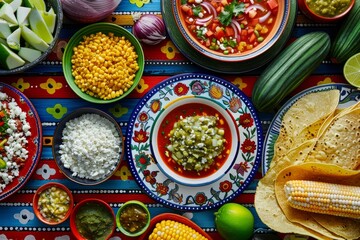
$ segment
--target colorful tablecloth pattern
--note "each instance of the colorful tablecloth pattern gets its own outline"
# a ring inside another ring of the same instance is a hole
[[[41,157],[36,169],[31,178],[23,188],[13,195],[0,202],[0,239],[54,239],[59,240],[74,239],[69,227],[69,221],[56,226],[49,226],[44,224],[37,219],[32,208],[32,200],[35,190],[40,186],[50,181],[63,183],[73,192],[75,203],[90,197],[102,199],[109,203],[115,212],[125,202],[129,200],[139,200],[145,203],[149,208],[152,216],[168,212],[181,214],[191,219],[207,232],[215,239],[221,239],[214,226],[214,213],[216,209],[204,211],[184,212],[166,207],[158,203],[144,193],[132,176],[125,158],[113,177],[100,185],[92,186],[83,186],[68,180],[59,170],[53,158],[52,151],[52,143],[55,127],[65,114],[82,107],[93,107],[98,108],[112,115],[118,122],[124,133],[126,133],[128,120],[134,107],[138,102],[153,86],[169,77],[177,74],[198,72],[211,74],[229,81],[238,86],[247,96],[251,97],[251,90],[262,68],[244,74],[228,75],[209,71],[187,60],[174,45],[169,37],[156,46],[143,46],[146,61],[143,77],[133,93],[123,100],[112,104],[98,105],[86,102],[76,96],[68,86],[63,76],[61,62],[63,51],[70,37],[84,25],[65,20],[59,41],[51,55],[38,66],[22,74],[0,77],[0,81],[11,85],[17,88],[29,98],[37,110],[41,120],[43,132],[43,149]],[[134,12],[149,13],[161,15],[161,0],[123,0],[112,15],[103,21],[112,22],[131,30],[133,23],[131,15]],[[342,73],[342,66],[333,64],[327,58],[321,65],[293,94],[311,86],[334,82],[345,82]],[[251,210],[255,217],[255,233],[261,233],[273,232],[263,224],[257,216],[253,203],[257,182],[261,175],[260,171],[245,192],[236,197],[233,201],[242,204]],[[297,18],[296,24],[289,42],[308,32],[319,30],[327,32],[333,37],[338,25],[334,24],[316,24],[308,20],[299,12]],[[259,116],[265,133],[274,115],[260,113]],[[117,230],[111,239],[129,239]],[[280,237],[287,239],[305,239],[305,237],[288,234]]]

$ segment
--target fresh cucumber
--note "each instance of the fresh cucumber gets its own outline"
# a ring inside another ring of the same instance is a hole
[[[0,64],[3,68],[7,69],[11,69],[19,67],[24,65],[25,63],[25,61],[21,58],[3,43],[0,43]]]
[[[302,36],[289,45],[279,53],[265,69],[261,74],[255,83],[252,94],[252,100],[255,106],[258,111],[272,111],[276,109],[281,101],[305,80],[322,62],[329,52],[331,42],[328,34],[324,32],[312,32]]]
[[[340,28],[332,44],[330,52],[330,57],[333,62],[338,63],[343,63],[352,56],[359,52],[360,52],[360,45],[359,41],[360,37],[360,0],[356,0],[354,5],[352,9],[349,13],[347,17],[342,23]]]

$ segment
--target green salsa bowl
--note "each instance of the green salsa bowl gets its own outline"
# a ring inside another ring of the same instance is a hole
[[[114,211],[112,209],[109,204],[102,200],[94,198],[89,198],[91,199],[86,199],[76,204],[70,216],[70,228],[76,239],[81,240],[92,239],[102,240],[106,240],[110,238],[113,234],[116,228],[115,217]]]
[[[132,237],[136,237],[142,235],[146,231],[150,224],[151,216],[150,218],[150,213],[146,205],[139,201],[135,200],[131,200],[124,203],[118,210],[116,216],[116,222],[117,226],[121,232],[127,236]]]
[[[141,45],[134,35],[130,32],[124,28],[118,25],[111,23],[100,22],[89,25],[81,29],[74,34],[69,41],[65,49],[63,56],[62,63],[64,75],[67,82],[72,90],[81,98],[89,102],[100,104],[105,104],[115,102],[125,97],[131,93],[138,84],[142,76],[144,68],[144,63],[145,63],[143,50]],[[105,34],[112,33],[116,36],[123,37],[130,42],[133,47],[137,55],[137,61],[139,68],[135,74],[132,85],[125,91],[119,96],[108,99],[103,99],[89,94],[81,90],[81,88],[75,83],[75,79],[72,73],[72,59],[74,52],[74,47],[77,47],[83,39],[84,36],[89,36],[100,32]]]
[[[345,17],[350,11],[354,7],[355,0],[298,0],[298,5],[303,14],[313,21],[322,23],[335,22],[339,21]]]

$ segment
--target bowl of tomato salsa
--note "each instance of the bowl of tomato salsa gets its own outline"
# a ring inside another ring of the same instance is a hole
[[[298,0],[298,5],[300,10],[310,19],[317,22],[333,22],[338,21],[344,18],[350,11],[354,5],[355,0]]]
[[[186,40],[198,51],[204,55],[213,59],[230,62],[245,61],[259,56],[268,51],[277,51],[277,49],[272,49],[272,47],[282,36],[287,25],[291,5],[289,0],[223,0],[219,1],[211,0],[172,0],[173,12],[178,28]]]
[[[175,100],[168,104],[157,117],[156,122],[150,131],[151,145],[151,152],[160,170],[169,178],[181,184],[189,186],[200,186],[209,184],[216,181],[226,174],[232,165],[237,156],[240,141],[238,128],[232,116],[224,107],[212,100],[200,97],[183,97]]]

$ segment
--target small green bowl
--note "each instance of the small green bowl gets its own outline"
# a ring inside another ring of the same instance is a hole
[[[141,78],[143,73],[145,60],[144,59],[144,55],[142,47],[140,43],[133,34],[124,28],[118,25],[111,23],[100,22],[89,25],[81,29],[74,34],[69,41],[65,49],[63,56],[62,63],[64,75],[67,82],[72,90],[81,98],[89,102],[101,104],[105,104],[115,102],[127,96],[138,84]],[[134,47],[138,57],[137,61],[139,66],[139,70],[137,71],[135,76],[133,85],[125,92],[120,96],[116,98],[105,100],[91,96],[83,91],[78,87],[74,81],[74,78],[72,74],[72,66],[71,59],[74,52],[73,49],[75,47],[83,40],[83,36],[88,36],[88,35],[97,33],[101,32],[106,34],[110,32],[114,33],[117,36],[124,36],[128,40],[129,40]]]
[[[126,202],[118,209],[116,216],[116,222],[117,226],[121,232],[127,236],[132,237],[136,237],[141,235],[146,231],[150,224],[151,216],[150,218],[150,213],[146,205],[139,201],[135,200],[131,200]],[[141,229],[134,232],[130,232],[125,229],[122,225],[120,218],[120,217],[123,210],[130,206],[134,206],[138,207],[144,211],[147,215],[146,223],[144,227],[141,228]]]

